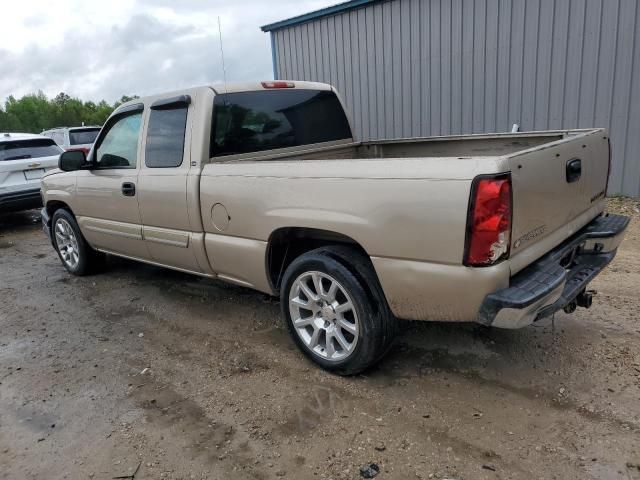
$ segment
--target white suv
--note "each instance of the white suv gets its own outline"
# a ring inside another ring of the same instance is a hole
[[[61,147],[65,150],[83,150],[87,156],[101,128],[98,126],[85,126],[81,127],[60,127],[47,130],[42,132],[43,135],[52,139]]]
[[[42,177],[45,171],[58,167],[59,155],[64,151],[53,140],[41,135],[18,133],[0,133],[0,213],[35,208],[41,206],[40,186]]]

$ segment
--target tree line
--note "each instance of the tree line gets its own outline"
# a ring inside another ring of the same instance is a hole
[[[26,95],[18,99],[10,95],[3,106],[0,105],[0,132],[14,132],[39,133],[50,128],[64,126],[69,127],[85,125],[96,125],[101,126],[116,107],[138,96],[125,96],[111,105],[104,100],[97,103],[90,101],[84,101],[70,96],[63,92],[59,93],[55,98],[50,99],[41,91],[35,94]]]

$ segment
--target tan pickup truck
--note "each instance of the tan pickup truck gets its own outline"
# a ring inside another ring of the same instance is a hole
[[[268,82],[201,87],[135,100],[119,107],[106,122],[87,158],[83,152],[66,152],[60,156],[59,169],[43,178],[43,225],[64,265],[71,274],[84,275],[100,265],[106,253],[234,283],[280,297],[283,315],[295,342],[309,358],[328,369],[344,375],[362,371],[381,357],[392,343],[399,319],[478,323],[503,328],[520,328],[563,309],[567,312],[592,304],[587,284],[613,259],[629,219],[603,213],[611,151],[607,130],[599,129],[420,138],[367,142],[356,141],[339,97],[330,85],[306,82],[274,81]]]

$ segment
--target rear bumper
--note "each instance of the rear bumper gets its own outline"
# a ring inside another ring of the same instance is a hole
[[[42,206],[42,199],[40,193],[40,188],[32,189],[0,194],[0,213],[23,210],[35,208]]]
[[[629,217],[609,214],[597,218],[569,239],[540,259],[511,278],[509,287],[497,291],[486,296],[480,308],[477,321],[483,324],[503,328],[520,328],[546,317],[574,302],[580,293],[584,291],[589,282],[603,270],[613,259],[629,222]]]

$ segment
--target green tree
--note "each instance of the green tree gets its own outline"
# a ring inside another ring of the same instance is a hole
[[[67,101],[71,100],[71,97],[65,93],[61,92],[53,99],[53,103],[57,105],[64,105]]]
[[[137,99],[140,97],[136,95],[131,96],[123,95],[120,100],[119,100],[114,103],[114,107],[116,108],[121,105],[132,100]]]
[[[72,97],[62,91],[51,100],[42,92],[40,91],[34,94],[29,94],[17,99],[13,96],[9,96],[5,101],[4,106],[0,105],[0,131],[9,132],[24,132],[37,133],[55,127],[65,126],[70,127],[85,125],[102,125],[115,108],[125,102],[140,97],[123,95],[120,100],[110,104],[104,100],[97,103],[90,101],[85,102],[78,98]]]

